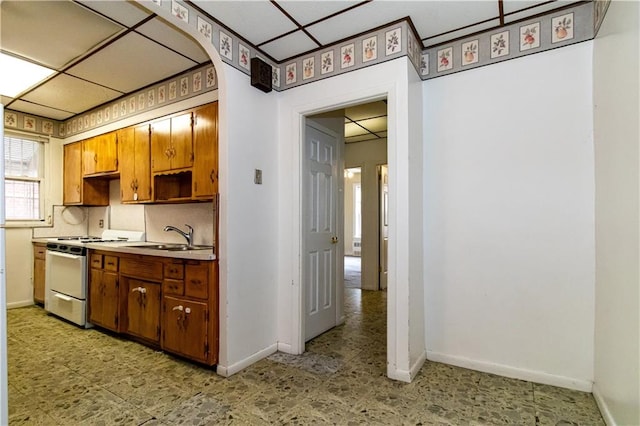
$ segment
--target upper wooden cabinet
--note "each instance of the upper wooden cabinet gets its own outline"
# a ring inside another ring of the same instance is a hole
[[[82,201],[82,142],[76,142],[70,144],[64,145],[63,151],[64,149],[63,160],[64,164],[63,171],[64,184],[63,191],[63,202],[65,205],[70,204],[80,204]]]
[[[192,112],[178,115],[162,120],[151,123],[151,147],[152,173],[164,172],[183,169],[192,167],[194,159],[192,137]]]
[[[193,198],[210,198],[218,192],[218,130],[217,126],[218,120],[218,103],[216,102],[194,110],[193,140],[194,150],[193,177]]]
[[[150,127],[148,123],[137,127],[129,127],[118,131],[118,152],[120,175],[121,201],[125,203],[138,202],[147,202],[152,200],[152,196],[150,162]]]
[[[109,184],[107,180],[94,178],[83,179],[82,168],[82,141],[69,144],[63,146],[63,205],[81,205],[104,206],[109,205]]]
[[[109,173],[114,173],[118,171],[118,141],[117,132],[110,132],[83,141],[83,172],[84,176]]]

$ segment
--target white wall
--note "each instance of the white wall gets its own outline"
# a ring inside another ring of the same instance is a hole
[[[638,33],[640,7],[638,2],[615,2],[611,3],[597,38],[594,42],[593,70],[594,74],[594,118],[596,209],[596,296],[595,331],[595,375],[594,394],[608,425],[640,425],[640,359],[639,340],[640,336],[639,249],[639,144],[640,133],[638,127],[639,107],[639,80],[638,53],[640,48]]]
[[[590,391],[593,379],[594,287],[594,175],[592,135],[591,62],[592,42],[587,42],[424,82],[425,288],[427,358],[485,371],[555,385]]]
[[[387,139],[382,139],[363,142],[345,144],[345,167],[361,167],[362,191],[362,229],[361,276],[362,288],[366,290],[378,290],[379,274],[378,270],[379,264],[378,191],[378,183],[377,166],[387,163]]]
[[[277,136],[277,93],[266,94],[250,86],[249,76],[225,65],[225,82],[220,91],[219,155],[220,169],[219,176],[221,201],[220,222],[221,342],[226,339],[226,348],[221,345],[218,373],[225,375],[232,374],[253,362],[275,351],[277,339],[277,270],[278,248],[278,180],[279,176],[277,150],[280,142]],[[262,185],[254,184],[254,169],[262,170]]]

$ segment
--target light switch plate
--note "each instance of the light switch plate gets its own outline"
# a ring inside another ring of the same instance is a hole
[[[260,169],[255,169],[254,176],[254,183],[257,184],[262,184],[262,170]]]

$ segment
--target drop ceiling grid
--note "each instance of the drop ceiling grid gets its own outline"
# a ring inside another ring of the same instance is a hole
[[[177,53],[187,57],[196,63],[201,64],[210,61],[208,54],[203,49],[194,39],[180,32],[169,33],[167,30],[167,24],[163,22],[160,18],[155,18],[145,23],[136,29],[136,32],[142,34],[151,40],[158,42],[172,49]]]
[[[122,31],[123,27],[101,17],[83,7],[71,2],[6,2],[2,3],[2,49],[30,59],[47,67],[59,70],[65,65],[108,38]],[[13,8],[20,4],[19,9],[14,12]],[[82,37],[77,36],[82,33]]]
[[[269,55],[275,58],[285,58],[291,56],[297,56],[314,49],[318,47],[316,43],[303,32],[299,30],[291,34],[273,41],[260,47],[264,51]]]
[[[360,0],[350,0],[348,1],[316,1],[312,2],[300,1],[277,1],[278,5],[288,12],[300,25],[305,26],[310,23],[315,22],[326,17],[339,12],[363,2]]]
[[[89,109],[96,105],[112,100],[122,95],[122,93],[75,77],[64,74],[60,74],[52,79],[46,84],[41,86],[24,96],[24,99],[37,104],[75,113],[80,113]],[[83,96],[77,96],[80,92]]]
[[[245,9],[238,6],[241,2],[233,1],[202,1],[194,2],[197,6],[209,15],[236,32],[241,28],[242,37],[251,43],[257,46],[280,35],[297,29],[293,22],[267,0],[250,1],[251,13],[246,13]]]
[[[159,44],[140,35],[132,32],[73,67],[66,72],[70,74],[125,93],[129,93],[147,85],[157,82],[197,65],[197,63],[167,49]]]

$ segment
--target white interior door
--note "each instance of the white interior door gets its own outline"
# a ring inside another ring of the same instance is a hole
[[[379,203],[380,207],[379,209],[380,213],[379,217],[380,225],[379,237],[380,241],[379,246],[379,272],[380,270],[379,282],[380,290],[387,289],[388,262],[388,169],[387,165],[379,166]]]
[[[302,198],[304,207],[303,216],[304,248],[303,270],[305,305],[306,310],[305,321],[305,342],[336,326],[336,305],[338,240],[336,222],[337,199],[338,191],[337,185],[338,165],[338,135],[308,121],[305,130],[304,159],[305,159]]]

